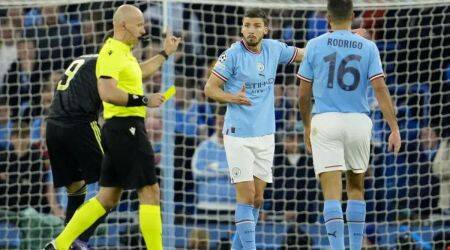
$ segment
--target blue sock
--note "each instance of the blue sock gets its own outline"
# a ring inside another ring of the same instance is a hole
[[[242,250],[243,248],[242,243],[240,241],[239,236],[237,231],[236,231],[233,237],[233,243],[232,241],[233,250]],[[253,210],[252,211],[255,223],[255,228],[258,221],[259,215],[259,208],[253,208]]]
[[[366,212],[366,205],[365,201],[357,200],[348,200],[346,214],[346,216],[348,227],[350,243],[350,250],[361,250],[364,233],[365,220]]]
[[[344,227],[343,214],[341,205],[340,201],[336,200],[325,200],[324,207],[324,217],[326,229],[330,245],[333,250],[345,250],[344,237]]]
[[[238,203],[236,209],[235,213],[236,233],[242,245],[237,244],[239,241],[233,240],[232,249],[237,249],[254,250],[256,249],[255,236],[255,226],[253,212],[253,205]]]

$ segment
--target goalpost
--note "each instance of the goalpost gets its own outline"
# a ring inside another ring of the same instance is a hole
[[[216,103],[204,97],[203,90],[211,68],[220,54],[234,42],[239,40],[242,18],[246,8],[259,7],[267,11],[269,18],[269,37],[303,48],[308,40],[327,32],[326,1],[302,0],[163,0],[143,1],[71,0],[0,0],[0,249],[39,249],[62,229],[61,212],[48,204],[52,196],[50,167],[42,134],[46,113],[55,84],[66,66],[79,55],[98,52],[104,34],[112,28],[112,14],[117,7],[126,2],[134,4],[142,10],[151,36],[150,41],[135,46],[134,53],[139,60],[155,55],[163,47],[163,35],[169,31],[184,38],[179,52],[169,59],[160,71],[143,81],[146,93],[163,91],[172,85],[177,86],[177,95],[158,110],[149,110],[146,127],[156,155],[160,179],[165,249],[193,249],[207,242],[210,249],[226,248],[234,229],[233,214],[234,194],[215,134]],[[396,156],[388,152],[386,144],[389,130],[371,90],[368,94],[373,124],[371,159],[366,181],[367,220],[365,245],[371,249],[399,248],[438,249],[450,239],[443,236],[450,228],[450,0],[355,0],[354,28],[365,28],[379,48],[389,90],[393,97],[403,141],[401,152]],[[327,239],[321,215],[323,200],[311,163],[311,156],[306,154],[303,143],[303,130],[297,108],[297,65],[279,66],[274,86],[277,126],[273,184],[268,187],[256,232],[257,249],[322,249],[327,247]],[[133,191],[126,191],[118,207],[99,228],[90,243],[97,249],[143,249],[137,219],[137,194]],[[11,130],[18,119],[30,123],[30,147],[24,147],[25,157],[17,157],[18,151],[11,150]],[[57,203],[65,207],[64,190],[56,190]],[[91,185],[90,195],[95,194],[97,186]],[[20,206],[15,210],[10,204]]]

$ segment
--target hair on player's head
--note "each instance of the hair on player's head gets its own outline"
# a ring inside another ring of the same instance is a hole
[[[107,31],[104,36],[103,41],[104,44],[108,39],[113,37],[114,35],[114,30],[112,29],[108,31]]]
[[[252,8],[250,9],[249,9],[245,12],[244,17],[251,18],[262,18],[265,26],[269,25],[268,24],[268,20],[266,12],[263,9],[259,8]]]
[[[333,19],[334,20],[339,21],[343,21],[348,19],[352,16],[353,12],[353,5],[352,0],[328,0],[327,9],[328,13]]]

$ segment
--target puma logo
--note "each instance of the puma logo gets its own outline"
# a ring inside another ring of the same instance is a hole
[[[109,50],[108,55],[111,56],[113,52],[112,50]]]
[[[338,237],[336,235],[337,231],[332,232],[334,233],[327,233],[327,234],[336,238]]]

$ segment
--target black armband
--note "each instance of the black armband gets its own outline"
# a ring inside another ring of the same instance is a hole
[[[126,106],[129,107],[143,106],[147,106],[148,102],[148,98],[145,96],[138,95],[134,94],[128,94],[128,101]]]
[[[163,50],[161,51],[157,54],[161,55],[167,60],[169,56],[168,55],[165,51],[166,50]]]

